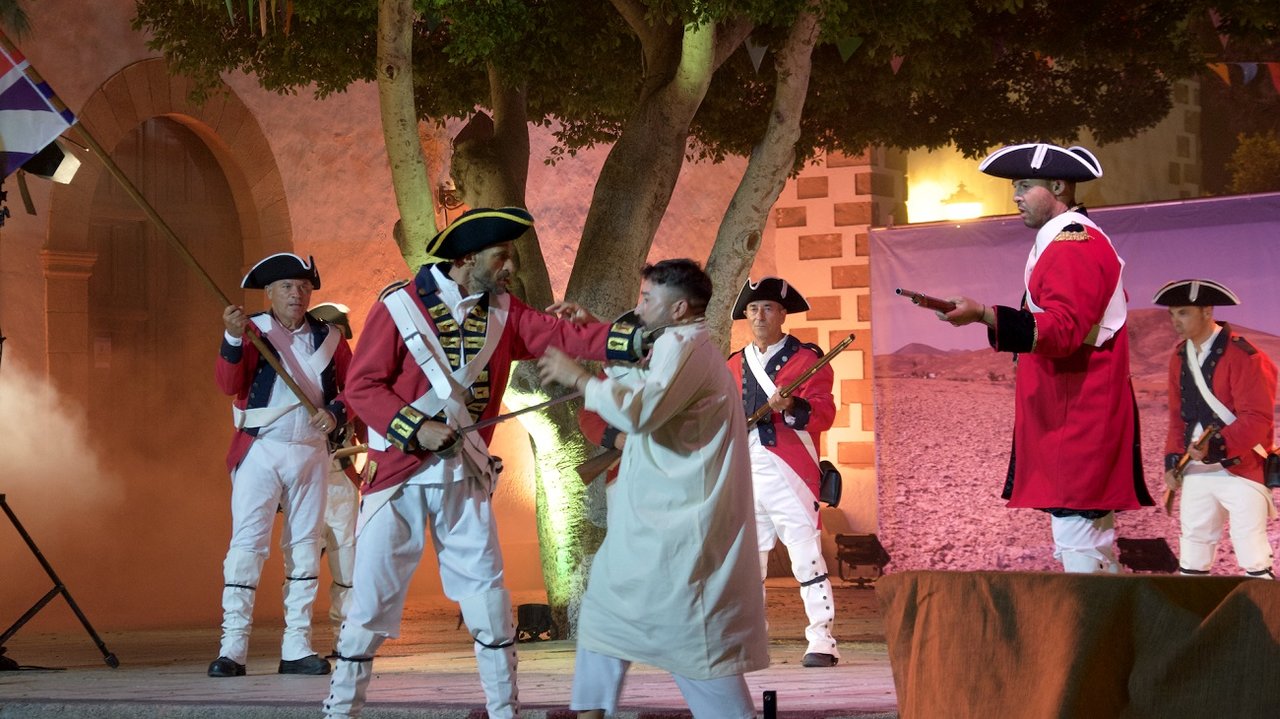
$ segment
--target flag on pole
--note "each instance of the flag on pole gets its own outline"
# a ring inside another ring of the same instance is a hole
[[[8,42],[0,42],[0,179],[7,177],[34,155],[41,151],[76,121],[74,114],[57,98],[47,83],[33,81],[27,72],[29,64],[23,55]]]

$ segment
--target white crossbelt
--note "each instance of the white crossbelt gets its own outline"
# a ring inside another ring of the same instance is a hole
[[[777,387],[772,378],[767,373],[763,365],[760,350],[753,344],[749,344],[745,349],[743,354],[748,368],[769,398],[777,391]],[[796,434],[812,459],[816,464],[819,460],[817,451],[809,432],[801,430],[796,430]]]
[[[406,288],[401,288],[383,300],[407,348],[432,385],[427,392],[409,404],[430,418],[443,410],[447,418],[459,428],[473,424],[474,420],[466,405],[466,390],[473,384],[492,356],[499,342],[508,314],[509,298],[505,295],[492,296],[484,345],[476,356],[452,372],[446,370],[449,366],[443,347]],[[460,438],[464,452],[472,463],[493,482],[488,450],[476,433],[465,433]],[[385,450],[390,446],[385,437],[369,427],[369,446],[376,450]]]
[[[1223,422],[1224,426],[1232,424],[1236,421],[1237,416],[1217,398],[1208,387],[1202,373],[1200,363],[1197,357],[1192,340],[1186,340],[1185,349],[1186,361],[1191,370],[1192,377],[1199,392],[1210,408]],[[1267,452],[1260,443],[1252,448],[1259,456],[1266,458]]]
[[[269,314],[260,314],[250,318],[279,354],[283,365],[290,376],[317,407],[324,401],[320,377],[332,360],[340,339],[339,334],[331,328],[319,347],[308,357],[300,360],[292,348],[293,334],[274,321]],[[264,428],[302,405],[298,400],[288,404],[246,409],[233,406],[233,421],[236,429]]]

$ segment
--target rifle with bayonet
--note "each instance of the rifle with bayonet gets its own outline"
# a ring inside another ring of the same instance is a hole
[[[1175,482],[1180,487],[1186,466],[1191,462],[1191,450],[1204,451],[1212,437],[1219,433],[1220,429],[1216,424],[1210,424],[1187,451],[1182,454],[1172,471]],[[1163,505],[1166,513],[1171,515],[1175,495],[1178,487],[1166,486],[1163,498]]]
[[[902,288],[895,288],[895,294],[908,298],[914,304],[929,309],[944,313],[954,310],[957,305],[953,302],[934,297]]]

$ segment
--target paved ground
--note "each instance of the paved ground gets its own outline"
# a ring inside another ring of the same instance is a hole
[[[277,676],[278,656],[271,654],[280,626],[257,626],[247,677],[215,680],[204,676],[217,644],[217,628],[102,634],[106,646],[119,658],[120,668],[109,669],[86,633],[16,635],[7,642],[7,655],[23,664],[66,669],[0,672],[0,719],[86,718],[127,719],[162,717],[167,719],[316,717],[328,687],[327,678]],[[842,662],[832,669],[804,669],[799,662],[803,652],[803,616],[793,580],[771,579],[769,597],[772,667],[747,676],[758,703],[764,690],[776,690],[780,717],[826,719],[896,717],[896,700],[875,593],[850,586],[837,586],[837,637],[841,642]],[[483,702],[467,632],[458,628],[455,606],[444,604],[413,608],[407,614],[402,638],[386,644],[377,662],[365,718],[438,717],[448,719],[483,717]],[[573,644],[565,640],[520,644],[520,695],[527,719],[566,719],[573,664]],[[661,671],[637,665],[630,673],[618,717],[625,719],[663,719],[688,716],[675,684]],[[317,626],[315,647],[329,647],[329,629]],[[535,602],[541,598],[516,596],[516,601]]]

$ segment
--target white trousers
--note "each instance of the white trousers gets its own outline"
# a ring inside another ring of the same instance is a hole
[[[1055,546],[1054,557],[1062,562],[1064,570],[1069,573],[1119,573],[1120,569],[1114,549],[1116,534],[1114,526],[1114,512],[1109,512],[1101,518],[1092,520],[1077,516],[1061,517],[1051,517],[1051,525]]]
[[[751,432],[749,439],[759,557],[762,579],[767,576],[768,555],[779,539],[787,548],[793,574],[801,584],[800,591],[808,622],[805,632],[808,645],[805,653],[824,653],[839,658],[837,644],[832,634],[834,622],[834,601],[826,563],[822,553],[820,531],[818,525],[818,503],[811,490],[789,465],[759,442],[757,433]]]
[[[355,549],[355,529],[358,510],[359,495],[356,487],[342,469],[330,470],[327,477],[326,503],[324,515],[323,546],[331,576],[329,616],[337,631],[344,619],[348,595],[352,583]]]
[[[1231,540],[1240,568],[1249,574],[1262,575],[1272,568],[1272,551],[1267,534],[1267,521],[1273,510],[1271,491],[1263,485],[1235,475],[1223,468],[1199,472],[1189,472],[1184,476],[1181,504],[1180,568],[1196,574],[1208,572],[1214,561],[1217,547],[1228,521]]]
[[[570,709],[578,711],[604,710],[606,717],[614,717],[631,662],[578,647],[576,653]],[[695,719],[754,719],[755,715],[749,688],[742,674],[706,680],[697,680],[671,674]]]
[[[281,542],[285,574],[283,597],[285,626],[281,650],[281,659],[294,660],[314,654],[310,644],[311,612],[318,584],[319,542],[325,498],[325,478],[329,462],[325,445],[255,440],[232,476],[232,536],[224,564],[223,621],[219,655],[243,664],[247,656],[255,594],[269,547],[277,507],[283,511]]]
[[[486,697],[486,709],[491,719],[507,719],[519,715],[516,679],[515,629],[509,595],[503,586],[503,566],[488,494],[475,479],[442,485],[401,485],[387,504],[369,517],[359,536],[347,614],[338,642],[338,659],[331,680],[331,692],[323,707],[329,717],[358,717],[364,704],[374,656],[384,639],[398,637],[408,586],[424,551],[426,534],[430,532],[445,595],[458,603],[474,640],[479,677]]]

